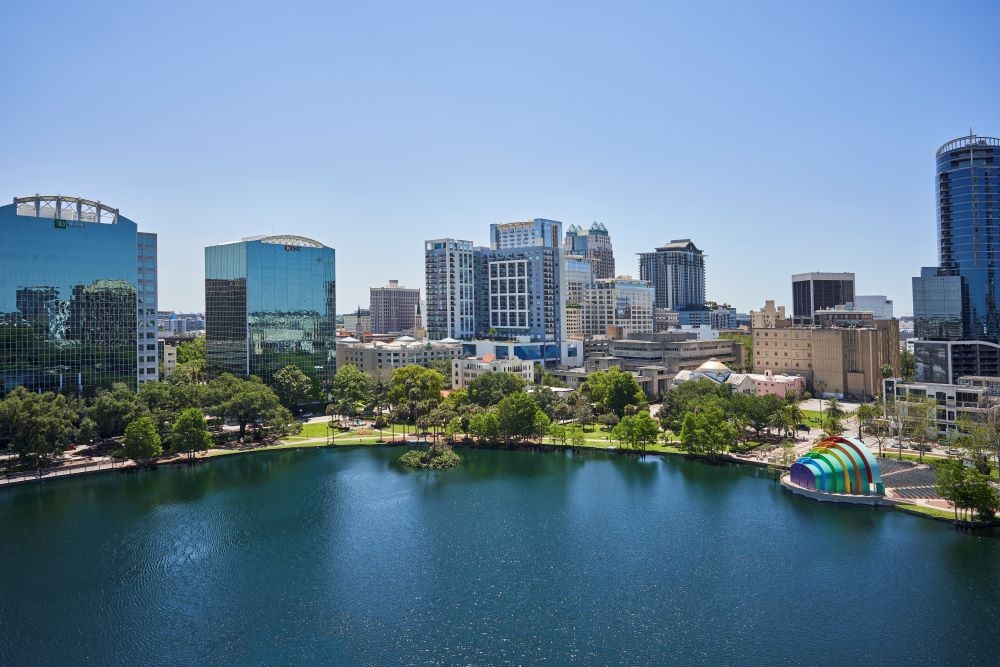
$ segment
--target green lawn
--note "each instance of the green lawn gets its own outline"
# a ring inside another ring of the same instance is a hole
[[[900,504],[898,507],[929,516],[954,520],[954,512],[950,510],[946,510],[911,504]]]
[[[818,429],[822,429],[823,423],[822,413],[816,410],[802,410],[804,421],[810,427]]]

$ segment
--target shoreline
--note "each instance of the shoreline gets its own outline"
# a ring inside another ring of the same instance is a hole
[[[539,443],[514,444],[500,443],[479,444],[468,441],[458,441],[451,446],[456,449],[478,449],[504,451],[522,451],[545,452],[570,451],[574,453],[591,452],[602,452],[639,457],[650,455],[669,457],[680,457],[708,464],[732,464],[781,471],[788,470],[763,461],[736,456],[728,452],[715,457],[685,452],[671,445],[655,444],[645,451],[621,448],[616,446],[601,446],[586,444],[577,446]],[[210,449],[192,459],[182,455],[159,461],[148,467],[187,465],[198,465],[216,458],[238,455],[286,450],[361,448],[413,447],[423,445],[428,441],[392,441],[328,443],[325,438],[314,438],[296,442],[280,441],[274,444],[242,449]],[[121,464],[80,470],[63,473],[48,474],[41,477],[29,476],[12,480],[0,480],[0,488],[21,486],[53,480],[101,474],[115,471],[128,473],[139,472],[142,468],[130,461]],[[953,519],[946,516],[950,512],[913,503],[893,502],[879,505],[914,516],[952,524],[966,529],[991,528],[1000,526],[1000,521],[988,524],[976,524],[970,527],[954,524]],[[801,495],[782,487],[792,495]],[[362,437],[357,440],[365,440],[370,438]],[[802,497],[808,500],[813,500],[807,496]],[[779,474],[775,479],[781,481]]]

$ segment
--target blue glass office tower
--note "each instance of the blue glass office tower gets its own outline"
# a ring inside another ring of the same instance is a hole
[[[964,374],[991,375],[997,373],[996,360],[1000,334],[1000,139],[971,135],[945,143],[936,153],[937,227],[939,246],[939,267],[923,269],[920,277],[913,279],[915,332],[920,341],[915,345],[918,379],[929,381],[949,375],[952,380]],[[946,346],[929,344],[922,341],[967,341]],[[941,350],[947,350],[947,359],[941,360]]]
[[[335,250],[316,241],[298,236],[267,236],[247,238],[240,242],[207,247],[205,251],[206,337],[207,361],[210,367],[242,376],[257,375],[266,381],[277,370],[289,364],[297,366],[325,387],[335,374],[336,354]]]
[[[139,338],[139,330],[148,318],[155,321],[155,280],[139,289],[139,256],[145,253],[155,275],[155,236],[138,234],[136,223],[119,214],[118,210],[96,201],[74,197],[38,195],[14,199],[12,204],[0,207],[0,396],[21,385],[33,390],[48,390],[89,395],[118,381],[135,388],[140,381],[156,379],[156,339]],[[138,301],[144,297],[153,301],[150,305]]]

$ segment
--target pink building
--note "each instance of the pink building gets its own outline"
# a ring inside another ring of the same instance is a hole
[[[783,398],[790,393],[802,393],[806,389],[805,378],[801,376],[780,374],[776,375],[771,370],[767,370],[762,374],[749,374],[754,383],[755,393],[759,396],[774,395]]]

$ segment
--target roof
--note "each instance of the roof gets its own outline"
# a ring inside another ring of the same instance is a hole
[[[702,372],[708,371],[709,372],[732,372],[729,368],[715,358],[711,358],[698,367],[697,371]]]

